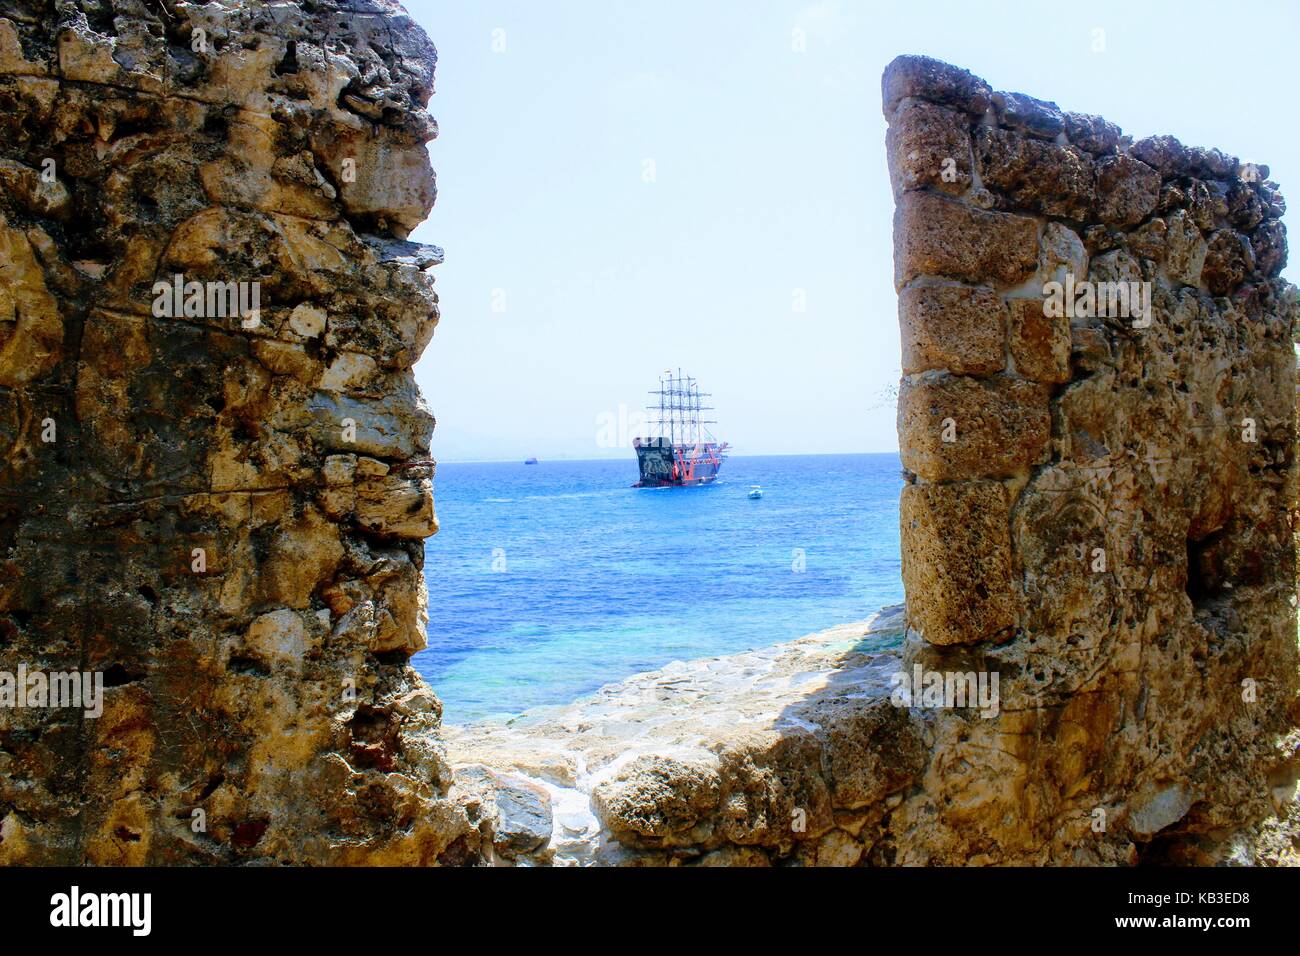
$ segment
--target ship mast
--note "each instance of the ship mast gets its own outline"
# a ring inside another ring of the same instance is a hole
[[[670,447],[675,449],[682,445],[696,446],[704,442],[713,440],[704,426],[717,422],[700,418],[702,412],[712,410],[713,406],[705,406],[702,400],[711,397],[711,393],[701,393],[697,379],[687,375],[679,368],[675,376],[670,368],[660,375],[660,389],[649,394],[658,396],[658,417],[656,422],[661,438],[666,438]],[[654,405],[649,410],[654,412]]]

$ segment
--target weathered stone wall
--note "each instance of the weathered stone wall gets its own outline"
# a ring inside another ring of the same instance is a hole
[[[402,240],[431,208],[436,190],[425,147],[437,129],[427,112],[436,53],[423,32],[390,0],[255,3],[118,0],[2,0],[0,21],[0,672],[97,672],[105,676],[102,716],[84,718],[81,709],[0,708],[0,861],[49,863],[458,862],[473,855],[477,840],[463,811],[444,799],[448,774],[436,735],[441,707],[406,662],[426,641],[421,539],[434,530],[428,445],[433,423],[410,372],[433,332],[438,302],[426,269],[441,253]],[[191,283],[259,283],[259,313],[226,314],[204,295],[169,316],[158,295],[178,274]]]
[[[895,59],[882,78],[890,170],[896,198],[894,261],[904,359],[897,424],[907,482],[901,502],[903,568],[910,628],[904,663],[928,672],[997,672],[1002,712],[993,720],[960,709],[931,711],[932,756],[918,788],[890,819],[897,862],[1116,862],[1219,859],[1253,854],[1250,825],[1284,809],[1294,792],[1298,735],[1295,560],[1291,529],[1295,496],[1293,292],[1278,276],[1287,258],[1282,199],[1265,168],[1159,136],[1133,141],[1112,124],[1019,94],[997,93],[972,74],[926,57]],[[1150,311],[1055,306],[1072,288],[1107,295],[1121,281],[1150,294]]]

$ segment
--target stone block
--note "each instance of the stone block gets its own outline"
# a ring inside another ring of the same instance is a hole
[[[1221,229],[1213,234],[1208,244],[1201,276],[1202,281],[1212,294],[1221,296],[1230,294],[1255,268],[1255,258],[1249,239],[1230,229]]]
[[[993,639],[1016,623],[1015,600],[1011,583],[1011,552],[1007,495],[1001,484],[989,480],[937,485],[909,485],[903,489],[900,507],[903,576],[910,625],[931,645],[969,644]]]
[[[1156,207],[1160,194],[1161,178],[1159,173],[1149,165],[1123,153],[1101,159],[1096,165],[1097,214],[1103,223],[1123,227],[1135,225],[1147,217]]]
[[[1038,224],[1034,219],[1019,215],[976,209],[934,193],[909,191],[900,198],[894,216],[895,284],[900,290],[909,280],[922,275],[945,276],[977,283],[991,282],[1003,285],[1016,285],[1030,277],[1038,265]]]
[[[928,186],[959,196],[970,187],[972,162],[969,129],[970,120],[967,115],[923,101],[910,101],[899,110],[887,131],[886,148],[891,180],[895,194]]]
[[[421,540],[436,532],[437,524],[434,515],[432,485],[428,479],[409,480],[398,475],[389,475],[358,482],[356,486],[355,513],[357,523],[371,533],[387,537]]]
[[[1065,112],[1064,117],[1066,135],[1070,143],[1094,155],[1100,155],[1114,152],[1122,136],[1122,130],[1115,124],[1095,115],[1070,112]]]
[[[999,376],[988,380],[946,375],[932,375],[904,382],[899,395],[898,428],[903,467],[929,481],[945,481],[982,477],[997,478],[1017,475],[1045,459],[1051,432],[1047,385]]]
[[[950,106],[981,117],[991,106],[992,91],[986,82],[968,71],[926,56],[902,55],[895,58],[886,68],[882,77],[882,93],[885,115],[890,118],[904,98],[915,97]]]
[[[1077,148],[1034,139],[1015,132],[989,127],[983,127],[976,131],[973,141],[976,163],[984,186],[1006,197],[1014,206],[1081,222],[1089,217],[1094,203],[1094,163],[1090,156]]]
[[[984,375],[1002,370],[1005,366],[1006,307],[998,296],[987,288],[953,285],[908,287],[899,294],[899,311],[904,373],[909,374],[931,370],[947,370],[957,374]]]
[[[1009,337],[1010,349],[1016,372],[1023,377],[1046,383],[1064,383],[1070,379],[1071,332],[1068,317],[1051,317],[1044,315],[1043,301],[1039,299],[1011,300]]]
[[[1065,131],[1065,118],[1057,104],[1020,93],[1000,92],[993,93],[992,102],[999,122],[1005,126],[1047,139],[1053,139]]]

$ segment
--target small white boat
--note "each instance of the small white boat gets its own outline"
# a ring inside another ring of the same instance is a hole
[[[761,499],[763,496],[763,491],[760,485],[753,485],[747,496],[750,499]]]

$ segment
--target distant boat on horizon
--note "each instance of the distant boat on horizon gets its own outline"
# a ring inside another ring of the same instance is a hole
[[[658,397],[658,404],[646,407],[648,411],[659,416],[651,422],[655,433],[650,437],[633,439],[638,460],[640,479],[633,487],[645,488],[697,486],[714,482],[726,456],[729,444],[717,442],[705,426],[716,422],[702,419],[699,414],[713,407],[701,404],[709,393],[701,393],[696,379],[684,375],[679,367],[676,376],[668,369],[660,377],[660,388],[649,393]]]
[[[538,458],[536,456],[525,459],[524,465],[534,465],[538,464]]]
[[[753,485],[747,495],[748,498],[756,500],[763,498],[763,491],[760,485]]]

